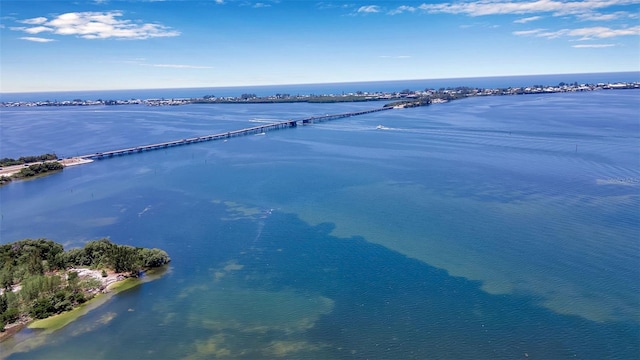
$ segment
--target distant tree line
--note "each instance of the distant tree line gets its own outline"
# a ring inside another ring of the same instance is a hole
[[[427,106],[431,104],[431,98],[427,97],[420,97],[420,98],[412,100],[405,100],[388,103],[389,104],[384,105],[385,109],[387,107],[392,107],[401,106],[407,108],[425,106]]]
[[[291,96],[288,94],[277,94],[272,97],[258,97],[254,94],[243,94],[238,98],[217,98],[212,96],[199,99],[193,99],[190,103],[199,104],[224,103],[225,104],[243,104],[250,103],[255,104],[278,103],[331,103],[354,102],[358,102],[379,101],[379,99],[372,97],[366,97],[353,95],[349,96],[310,95],[305,97]]]
[[[82,248],[65,251],[62,245],[47,239],[26,239],[11,243],[0,245],[0,312],[0,331],[4,331],[5,324],[13,323],[21,317],[40,319],[69,310],[91,298],[95,289],[101,287],[101,282],[95,279],[80,280],[76,271],[66,271],[71,268],[83,268],[102,269],[102,275],[107,276],[106,269],[120,273],[125,273],[129,276],[138,276],[142,270],[161,266],[171,262],[168,254],[162,250],[114,244],[107,239],[103,239],[89,242]],[[21,287],[19,291],[14,291],[17,285]]]
[[[0,159],[0,166],[5,166],[20,165],[28,163],[37,162],[56,160],[58,156],[55,154],[44,154],[42,155],[21,157],[17,159],[9,158],[4,158]]]

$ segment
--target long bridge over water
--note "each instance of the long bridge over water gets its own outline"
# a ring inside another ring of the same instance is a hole
[[[280,129],[297,127],[299,125],[306,125],[314,123],[367,114],[392,109],[392,107],[384,107],[380,108],[354,112],[309,117],[297,120],[290,120],[261,125],[232,131],[202,136],[145,145],[89,154],[75,157],[86,160],[97,160],[117,156],[133,154],[145,151],[148,151],[208,141],[227,139],[234,137],[263,133],[267,131]]]

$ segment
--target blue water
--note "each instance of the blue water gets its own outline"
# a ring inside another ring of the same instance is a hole
[[[623,82],[640,82],[640,72],[617,72],[615,73],[558,74],[544,75],[503,76],[495,77],[432,79],[388,81],[285,85],[197,88],[138,89],[134,90],[84,91],[25,93],[0,93],[0,101],[4,102],[23,101],[68,101],[77,99],[86,100],[111,100],[173,98],[199,98],[209,95],[221,97],[238,97],[245,93],[255,94],[259,96],[268,96],[278,94],[303,95],[313,94],[317,95],[326,94],[333,94],[354,93],[358,91],[369,92],[397,92],[407,89],[414,90],[435,89],[464,86],[482,88],[495,88],[524,87],[536,85],[557,85],[562,82],[567,83],[591,84]]]
[[[19,182],[0,188],[0,243],[26,238],[48,237],[72,247],[107,235],[113,242],[164,248],[174,259],[165,276],[111,298],[107,303],[59,331],[48,335],[27,331],[0,345],[0,355],[14,359],[127,358],[286,358],[307,359],[380,358],[603,358],[632,359],[640,354],[640,120],[640,90],[621,90],[580,93],[474,98],[419,108],[387,111],[254,136],[197,144],[98,161],[33,181]],[[161,108],[140,107],[2,108],[0,157],[53,151],[68,156],[207,134],[254,125],[258,122],[366,109],[379,104],[347,104],[193,105]]]

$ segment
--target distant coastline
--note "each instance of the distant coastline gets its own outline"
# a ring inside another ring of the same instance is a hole
[[[490,87],[477,87],[467,86],[432,88],[426,88],[418,90],[408,88],[401,90],[386,92],[376,92],[360,91],[338,94],[329,93],[320,95],[310,94],[305,95],[285,93],[279,93],[262,96],[252,93],[244,93],[238,96],[217,96],[213,94],[204,95],[200,97],[178,98],[118,99],[86,99],[78,98],[69,100],[23,101],[0,101],[0,107],[91,106],[137,105],[158,106],[172,106],[192,104],[254,104],[277,103],[332,103],[382,101],[397,101],[390,106],[406,105],[411,106],[420,106],[474,96],[495,96],[589,91],[617,89],[640,89],[640,81],[607,81],[595,83],[569,83],[561,82],[556,85],[549,85],[533,84],[528,86]]]
[[[518,75],[478,77],[422,79],[346,82],[332,83],[299,84],[261,85],[202,87],[192,88],[173,88],[102,90],[40,90],[16,92],[0,92],[0,102],[41,101],[64,101],[76,99],[150,99],[189,98],[200,97],[206,94],[214,94],[220,97],[231,96],[238,96],[243,93],[254,93],[258,96],[267,96],[278,93],[301,94],[343,94],[360,91],[372,93],[377,92],[392,92],[400,89],[451,88],[463,86],[478,88],[491,88],[524,87],[534,84],[558,84],[562,82],[568,83],[593,84],[604,82],[633,82],[640,81],[640,71],[585,73],[533,75]]]

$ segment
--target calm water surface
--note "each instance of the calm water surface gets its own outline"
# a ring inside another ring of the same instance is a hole
[[[1,188],[0,242],[5,243],[25,238],[47,237],[73,247],[95,238],[110,237],[113,242],[166,249],[174,260],[165,276],[113,297],[107,303],[59,331],[46,335],[27,330],[0,346],[0,355],[12,359],[214,358],[381,359],[410,358],[636,358],[640,352],[640,118],[639,90],[478,98],[420,108],[388,111],[303,127],[98,161],[33,181],[17,182]],[[364,109],[382,104],[350,104],[194,105],[160,108],[142,106],[2,109],[0,157],[52,152],[69,156],[226,131],[269,121]]]

